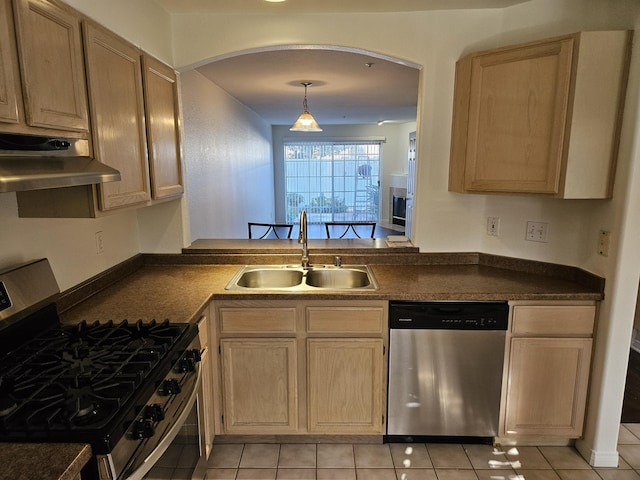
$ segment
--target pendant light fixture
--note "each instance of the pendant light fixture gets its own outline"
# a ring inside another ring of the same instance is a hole
[[[307,101],[307,88],[313,84],[310,82],[300,82],[305,87],[305,91],[303,103],[303,111],[292,127],[291,126],[290,131],[313,132],[319,132],[323,131],[308,110]]]

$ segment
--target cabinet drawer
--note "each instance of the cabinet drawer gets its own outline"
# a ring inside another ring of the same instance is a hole
[[[306,308],[306,324],[308,332],[323,333],[382,333],[384,325],[384,309],[377,307],[319,307],[311,306]]]
[[[280,333],[295,332],[296,308],[220,308],[220,329],[222,333],[235,333],[239,332],[248,333]]]
[[[592,305],[579,306],[575,305],[524,306],[516,304],[513,311],[513,318],[512,331],[514,335],[565,335],[592,336],[594,327],[596,307]]]

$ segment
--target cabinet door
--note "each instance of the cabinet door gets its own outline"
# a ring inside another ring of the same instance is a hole
[[[101,210],[109,210],[135,204],[147,202],[150,198],[149,172],[148,168],[140,53],[137,48],[111,33],[91,23],[85,23],[85,52],[87,60],[87,72],[90,95],[92,128],[94,153],[98,160],[119,170],[122,176],[122,181],[106,183],[98,186]]]
[[[383,433],[383,378],[383,341],[379,339],[308,339],[308,420],[310,433],[353,434]]]
[[[145,104],[151,185],[153,199],[162,199],[178,196],[183,193],[181,158],[179,106],[178,100],[177,77],[175,71],[170,67],[147,55],[143,55],[143,73]]]
[[[73,12],[43,0],[15,0],[16,25],[27,123],[32,126],[86,132],[88,127],[87,98],[79,17]]]
[[[14,33],[12,11],[10,0],[0,0],[0,122],[11,123],[19,123],[19,117],[18,102],[21,98],[17,58],[17,53]]]
[[[458,63],[456,73],[456,91],[454,103],[454,124],[452,140],[452,168],[464,169],[462,190],[470,191],[557,193],[559,189],[570,92],[573,37],[559,40],[500,50],[466,58]]]
[[[507,435],[526,435],[559,436],[571,438],[578,438],[582,432],[588,384],[592,342],[592,339],[550,338],[512,338],[511,347],[505,429]]]
[[[226,433],[258,434],[295,433],[298,427],[297,404],[297,368],[295,339],[223,339],[221,343],[222,353],[222,368],[224,427]]]

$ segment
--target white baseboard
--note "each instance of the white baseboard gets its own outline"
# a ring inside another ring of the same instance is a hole
[[[577,440],[575,446],[578,451],[593,468],[617,468],[619,464],[619,456],[617,451],[609,452],[602,452],[596,451],[587,446],[583,440]]]

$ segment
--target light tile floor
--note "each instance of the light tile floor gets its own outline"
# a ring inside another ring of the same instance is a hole
[[[486,445],[430,444],[390,444],[376,445],[344,444],[216,444],[209,460],[207,475],[208,480],[640,480],[640,424],[623,424],[620,429],[619,442],[620,464],[618,468],[591,468],[572,447],[538,447],[496,448]]]

